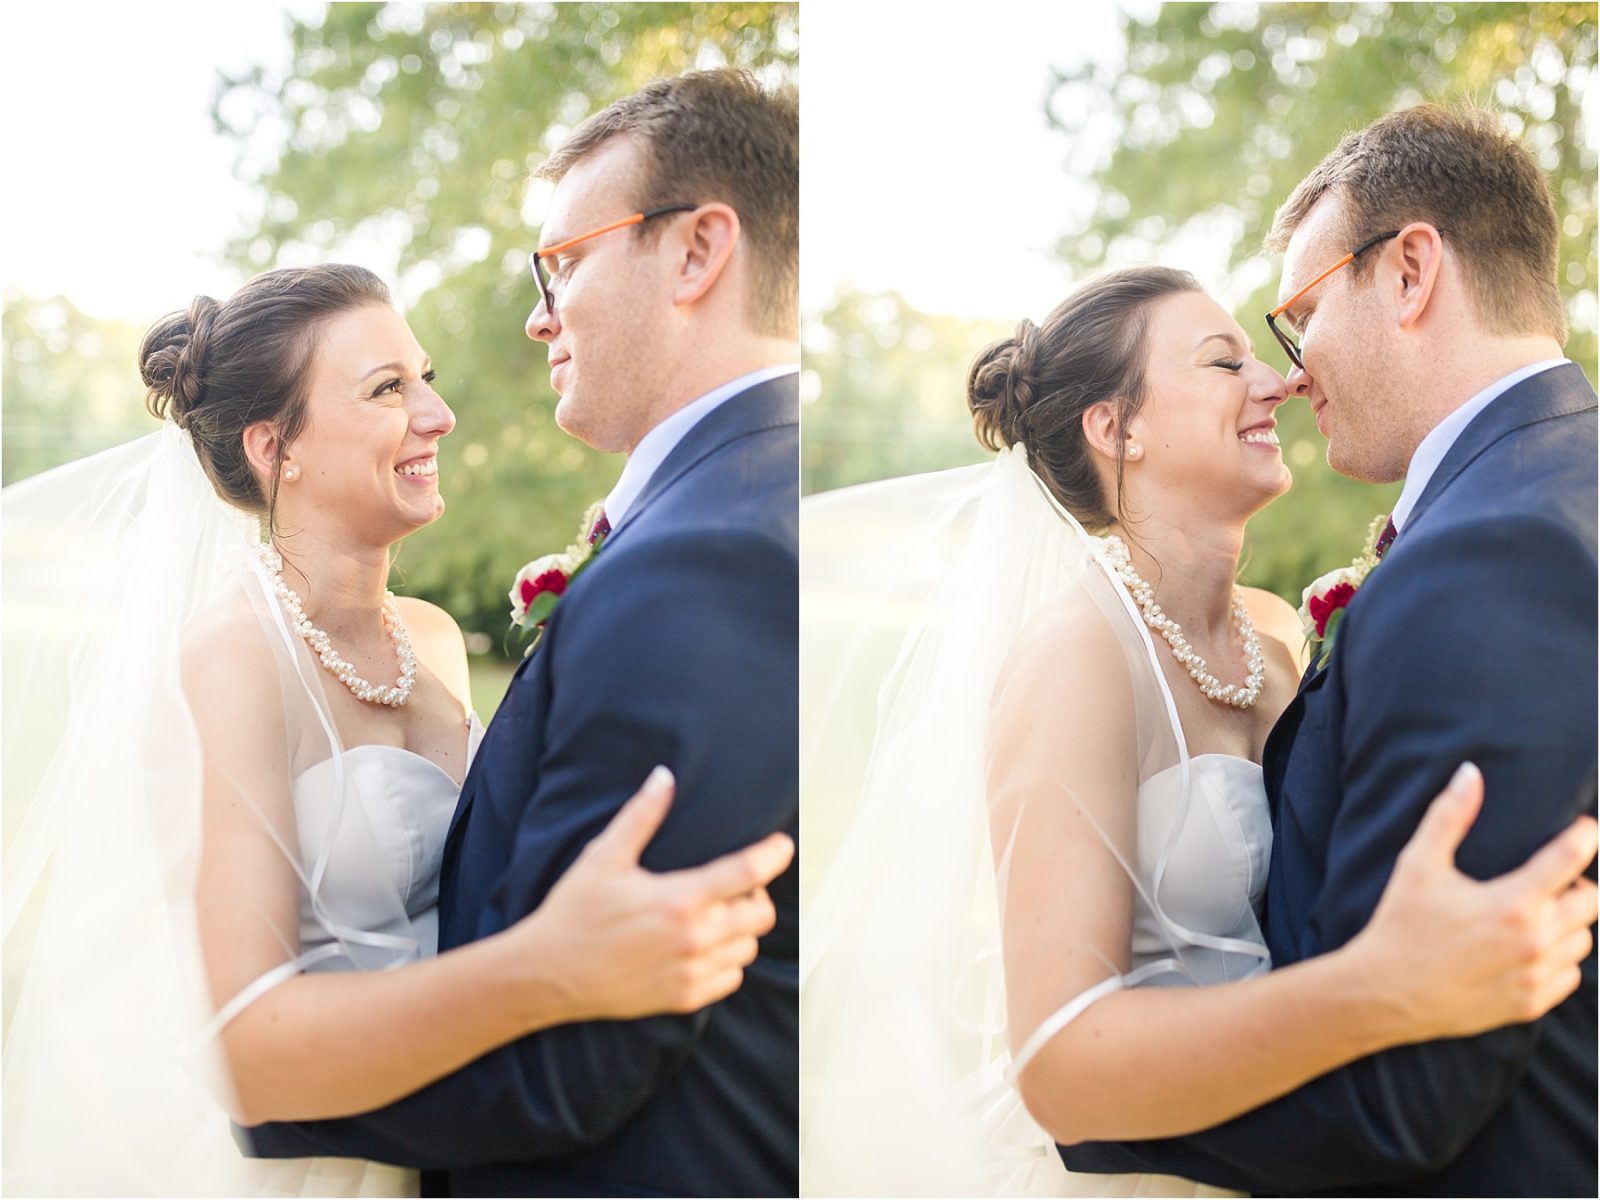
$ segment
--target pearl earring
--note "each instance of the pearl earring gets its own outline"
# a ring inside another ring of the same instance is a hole
[[[295,482],[299,477],[299,470],[297,466],[290,465],[283,468],[282,477],[286,482]]]
[[[1137,443],[1128,445],[1126,453],[1127,459],[1139,459],[1142,455],[1142,447]]]

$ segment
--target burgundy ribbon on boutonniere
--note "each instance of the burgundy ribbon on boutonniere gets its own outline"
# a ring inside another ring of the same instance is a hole
[[[543,556],[524,565],[517,575],[510,592],[512,629],[532,630],[534,635],[525,653],[530,655],[542,638],[546,622],[569,587],[599,553],[612,528],[598,502],[587,510],[579,527],[578,540],[562,552]]]
[[[1327,573],[1319,577],[1304,589],[1299,612],[1307,641],[1314,653],[1318,669],[1326,666],[1332,652],[1333,640],[1346,608],[1395,540],[1396,529],[1389,515],[1380,515],[1371,522],[1362,552],[1349,565]]]

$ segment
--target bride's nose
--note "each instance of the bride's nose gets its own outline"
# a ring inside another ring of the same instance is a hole
[[[1268,404],[1274,407],[1285,402],[1290,394],[1286,380],[1275,370],[1264,363],[1256,362],[1256,376],[1251,382],[1249,397],[1251,401]]]

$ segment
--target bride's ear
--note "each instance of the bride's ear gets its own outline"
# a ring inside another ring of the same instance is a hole
[[[1083,413],[1082,426],[1085,438],[1092,452],[1108,465],[1114,465],[1119,457],[1119,445],[1131,444],[1131,436],[1121,425],[1117,403],[1113,400],[1105,400],[1089,406]],[[1127,457],[1125,450],[1121,457]]]
[[[280,470],[280,438],[277,430],[271,421],[258,421],[245,427],[242,438],[244,454],[254,474],[264,484]]]

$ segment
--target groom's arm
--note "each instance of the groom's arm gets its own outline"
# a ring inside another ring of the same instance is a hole
[[[538,653],[558,656],[550,665],[560,693],[551,703],[536,795],[526,807],[511,859],[479,928],[481,936],[507,926],[535,907],[551,885],[659,762],[672,766],[678,780],[674,805],[642,862],[655,871],[696,865],[780,829],[796,834],[797,564],[791,548],[746,532],[618,545],[614,571],[592,573],[590,587],[569,597]],[[424,1167],[456,1167],[564,1153],[596,1144],[636,1113],[680,1067],[727,1005],[769,1008],[797,989],[794,868],[770,886],[780,923],[764,940],[740,993],[694,1014],[566,1025],[532,1034],[381,1110],[351,1118],[260,1126],[250,1132],[254,1152],[269,1158],[331,1153]],[[751,1070],[782,1071],[783,1064],[750,1063]]]
[[[1460,761],[1472,759],[1486,774],[1486,803],[1457,858],[1461,870],[1484,879],[1515,868],[1595,801],[1595,580],[1592,554],[1555,524],[1531,518],[1446,531],[1409,547],[1406,571],[1371,576],[1360,611],[1344,624],[1330,670],[1340,672],[1347,702],[1343,725],[1343,800],[1328,849],[1326,882],[1315,904],[1306,953],[1322,953],[1340,947],[1366,924],[1401,850],[1430,802]],[[1593,1023],[1576,996],[1542,1019],[1475,1037],[1399,1047],[1353,1063],[1221,1126],[1182,1138],[1065,1147],[1061,1157],[1076,1171],[1165,1171],[1257,1193],[1280,1194],[1365,1185],[1438,1171],[1457,1157],[1517,1083],[1536,1047],[1563,1021]],[[1592,951],[1582,987],[1595,987]]]

